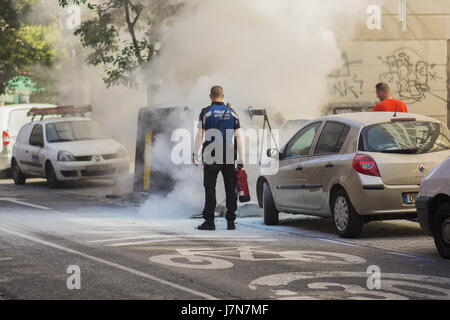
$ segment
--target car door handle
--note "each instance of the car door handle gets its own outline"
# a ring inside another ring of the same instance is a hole
[[[303,167],[299,166],[294,170],[298,171],[302,171],[303,169]]]
[[[334,166],[334,164],[330,163],[329,163],[325,165],[325,168],[333,168]]]

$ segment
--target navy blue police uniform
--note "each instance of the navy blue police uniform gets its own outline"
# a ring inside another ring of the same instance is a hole
[[[237,155],[234,134],[235,130],[240,128],[239,117],[231,107],[219,102],[215,102],[210,106],[203,109],[200,115],[199,122],[199,126],[206,131],[202,152],[204,165],[205,206],[203,212],[203,217],[207,224],[214,225],[214,212],[217,204],[216,199],[216,183],[219,172],[221,172],[224,180],[226,196],[226,218],[229,223],[235,221],[236,217],[237,203],[235,162]],[[214,128],[216,133],[220,132],[221,136],[212,133],[210,139],[207,131]]]

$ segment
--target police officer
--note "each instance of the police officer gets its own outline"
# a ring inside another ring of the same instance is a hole
[[[222,87],[218,86],[214,86],[211,90],[210,96],[212,103],[210,106],[202,110],[199,119],[199,129],[196,137],[192,163],[197,164],[199,150],[203,141],[202,155],[204,170],[205,206],[203,212],[203,216],[206,221],[197,228],[200,230],[215,230],[214,214],[216,206],[216,183],[219,172],[221,172],[224,180],[226,195],[226,208],[227,230],[235,230],[235,223],[237,206],[236,179],[236,160],[239,167],[243,167],[243,159],[245,154],[241,136],[239,117],[230,105],[225,105],[224,100],[224,91]],[[237,156],[237,148],[239,151],[239,159]]]

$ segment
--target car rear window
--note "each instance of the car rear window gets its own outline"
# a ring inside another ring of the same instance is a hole
[[[382,123],[365,127],[362,131],[359,146],[360,151],[391,153],[418,154],[431,153],[450,149],[450,142],[448,130],[445,126],[435,122],[419,121],[407,121],[403,122],[396,122]]]

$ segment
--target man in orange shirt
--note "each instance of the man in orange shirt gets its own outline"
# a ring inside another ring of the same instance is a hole
[[[400,100],[395,99],[392,97],[390,88],[388,84],[381,82],[376,85],[376,94],[380,101],[380,103],[376,105],[373,111],[376,112],[403,112],[407,113],[408,111],[406,104]]]

